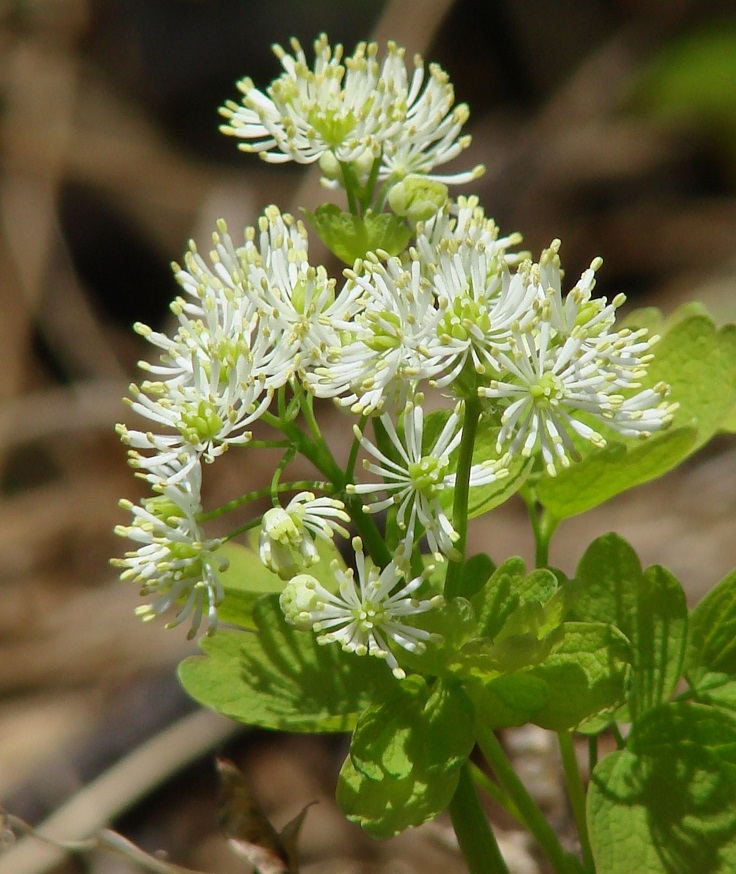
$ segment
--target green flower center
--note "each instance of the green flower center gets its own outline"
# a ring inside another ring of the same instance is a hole
[[[196,406],[192,404],[184,411],[179,424],[179,430],[188,442],[193,444],[206,443],[215,439],[222,429],[224,422],[217,413],[213,404],[206,400],[201,400]]]
[[[378,353],[398,348],[402,342],[401,318],[398,314],[385,311],[380,313],[369,311],[366,315],[373,336],[366,340],[365,344],[372,350]]]
[[[349,111],[343,115],[315,106],[309,110],[307,117],[308,122],[315,130],[326,145],[333,149],[341,145],[357,124],[357,120],[353,112]]]
[[[473,326],[479,327],[485,336],[490,330],[491,322],[486,307],[475,300],[470,295],[454,299],[452,306],[447,308],[439,324],[439,336],[464,342],[470,339]]]
[[[449,463],[449,459],[424,456],[420,460],[409,465],[408,472],[415,490],[431,497],[441,490],[440,485],[444,480]]]
[[[542,410],[549,409],[553,403],[564,396],[564,385],[561,379],[551,372],[545,372],[536,384],[531,385],[529,391],[536,408]]]

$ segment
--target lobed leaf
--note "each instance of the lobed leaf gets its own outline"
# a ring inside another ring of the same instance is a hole
[[[586,621],[607,622],[619,629],[630,642],[632,671],[631,685],[627,698],[631,717],[668,700],[679,679],[684,655],[688,622],[685,594],[679,582],[670,572],[659,566],[652,566],[643,574],[638,557],[628,543],[617,535],[607,534],[593,542],[579,562],[571,598],[570,617]]]
[[[723,711],[695,703],[668,703],[647,712],[634,722],[626,750],[612,754],[601,761],[592,774],[587,803],[590,838],[598,874],[629,874],[641,871],[650,874],[714,874],[736,869],[736,718]]]
[[[188,693],[202,705],[240,722],[265,728],[298,732],[345,731],[352,729],[360,713],[380,694],[385,694],[396,682],[385,664],[377,659],[344,653],[337,645],[319,646],[313,633],[297,631],[284,620],[276,595],[259,600],[254,612],[258,632],[224,631],[202,639],[200,645],[205,655],[187,658],[178,666],[179,679]]]
[[[349,819],[360,824],[372,837],[385,838],[430,820],[447,807],[457,786],[460,769],[474,747],[473,710],[468,699],[460,688],[437,681],[431,689],[422,678],[413,675],[400,683],[390,696],[368,708],[359,719],[351,744],[350,754],[341,771],[337,791],[338,804]]]
[[[705,684],[707,676],[714,673],[729,676],[736,679],[736,570],[723,579],[717,586],[702,599],[692,612],[690,619],[690,633],[688,642],[685,673],[689,681],[696,689]]]

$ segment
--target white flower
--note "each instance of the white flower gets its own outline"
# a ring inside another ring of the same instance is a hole
[[[122,569],[121,580],[141,584],[141,595],[156,595],[154,601],[137,609],[136,613],[148,622],[177,604],[180,610],[167,627],[172,627],[191,617],[190,638],[196,634],[205,615],[208,631],[214,631],[217,619],[216,608],[224,596],[218,574],[227,567],[227,561],[217,557],[216,552],[222,541],[206,538],[196,519],[201,509],[200,499],[201,469],[198,463],[186,466],[187,476],[176,478],[170,469],[161,472],[160,494],[147,499],[137,506],[128,501],[121,501],[121,506],[133,513],[133,523],[129,526],[117,526],[115,532],[140,544],[136,551],[127,552],[123,559],[114,559],[113,564]]]
[[[383,74],[377,58],[377,44],[360,43],[352,56],[343,60],[343,46],[331,47],[324,33],[314,44],[315,59],[313,69],[309,68],[306,56],[298,40],[290,40],[294,55],[290,55],[277,44],[273,49],[285,71],[262,93],[248,77],[240,81],[237,86],[243,94],[242,105],[228,100],[220,112],[229,121],[220,130],[247,141],[238,145],[243,151],[259,153],[264,160],[277,163],[293,160],[299,163],[311,163],[330,151],[340,162],[354,162],[368,150],[378,157],[383,139],[396,135],[404,122],[403,94],[395,92],[394,76]],[[384,70],[395,69],[399,50],[390,43]]]
[[[312,267],[308,260],[308,236],[303,224],[288,214],[281,214],[275,206],[270,206],[259,221],[261,261],[249,265],[248,280],[258,298],[259,313],[267,323],[284,362],[280,378],[290,379],[292,375],[314,365],[328,350],[339,342],[334,324],[351,320],[359,308],[357,301],[362,289],[346,284],[337,296],[334,279],[329,278],[324,266]]]
[[[444,209],[426,222],[417,225],[415,246],[421,261],[427,267],[436,264],[445,248],[443,241],[454,240],[457,244],[464,243],[470,246],[482,246],[491,269],[495,271],[504,261],[508,264],[515,263],[516,256],[507,251],[522,241],[522,235],[516,232],[503,237],[499,237],[499,228],[492,219],[486,216],[477,196],[473,195],[468,197],[460,196],[454,201],[448,201]]]
[[[478,178],[485,169],[480,165],[467,172],[445,175],[432,174],[433,169],[454,159],[470,144],[470,136],[460,134],[469,114],[466,104],[454,107],[454,92],[446,74],[437,64],[430,64],[426,85],[424,63],[418,54],[414,59],[414,69],[410,78],[404,58],[406,51],[389,41],[383,62],[377,61],[378,45],[360,43],[351,57],[343,59],[343,46],[331,46],[324,34],[314,43],[315,61],[312,69],[298,40],[291,39],[292,56],[277,45],[273,48],[285,71],[262,93],[248,77],[237,83],[243,96],[241,105],[228,100],[219,112],[229,121],[220,130],[244,140],[238,147],[244,151],[258,153],[265,161],[309,163],[319,160],[328,184],[337,183],[340,173],[338,162],[351,164],[363,182],[378,159],[377,179],[397,181],[414,172],[442,182],[460,184]]]
[[[628,398],[618,392],[620,385],[636,387],[630,375],[642,373],[643,350],[649,350],[649,343],[643,342],[638,334],[603,336],[593,339],[580,330],[558,340],[550,322],[541,320],[513,335],[510,354],[498,353],[501,377],[478,389],[480,396],[496,400],[503,410],[497,448],[513,453],[519,450],[526,458],[539,448],[547,472],[554,477],[558,466],[569,467],[571,458],[579,457],[571,436],[576,435],[600,448],[606,445],[606,439],[585,420],[586,414],[624,436],[645,436],[666,426],[671,419],[673,407],[664,400],[668,389],[664,384],[640,391]],[[627,335],[633,344],[627,347]]]
[[[341,523],[348,523],[350,518],[341,501],[325,497],[316,498],[312,492],[301,492],[293,498],[285,508],[275,507],[264,513],[259,541],[259,554],[264,565],[283,579],[288,579],[318,561],[319,555],[315,542],[316,537],[326,540],[332,539],[335,532],[348,538],[348,532]]]
[[[442,314],[436,309],[431,289],[422,277],[419,264],[415,261],[406,270],[398,258],[390,258],[385,266],[370,252],[364,263],[356,262],[356,269],[362,271],[346,270],[347,281],[364,290],[362,301],[364,308],[351,322],[337,323],[336,327],[342,332],[342,345],[329,350],[324,364],[316,367],[307,378],[310,389],[318,396],[336,398],[341,405],[350,406],[352,413],[369,415],[391,404],[402,404],[418,381],[435,376],[442,369],[444,353],[435,328]]]
[[[423,652],[431,633],[401,622],[402,617],[418,615],[442,604],[441,596],[419,601],[411,596],[434,570],[430,566],[419,576],[405,583],[404,572],[394,560],[381,571],[364,555],[360,538],[354,538],[353,543],[356,558],[357,582],[352,568],[344,571],[336,560],[331,567],[340,588],[336,594],[331,593],[315,578],[307,574],[298,575],[288,583],[280,597],[281,607],[287,621],[302,630],[312,629],[319,634],[317,640],[319,644],[339,643],[343,650],[361,655],[370,655],[385,659],[395,676],[400,679],[406,676],[389,645],[388,639],[409,652]]]
[[[424,430],[423,395],[417,394],[413,401],[407,404],[402,415],[402,436],[398,434],[390,415],[382,415],[379,420],[390,440],[398,460],[391,459],[364,437],[356,427],[355,432],[365,450],[379,462],[364,461],[364,468],[384,480],[379,483],[361,483],[348,486],[348,492],[365,495],[383,492],[388,497],[365,505],[366,512],[377,512],[398,504],[397,521],[400,527],[406,530],[406,548],[411,551],[417,530],[417,522],[424,529],[430,549],[436,558],[455,557],[454,544],[458,537],[440,501],[440,495],[446,489],[454,488],[456,475],[449,472],[451,454],[458,446],[462,436],[460,403],[452,412],[431,446],[423,446]],[[489,484],[508,473],[500,462],[475,465],[471,468],[470,487]]]
[[[423,58],[415,54],[413,75],[409,83],[404,62],[385,65],[382,76],[389,79],[396,91],[405,96],[405,115],[398,135],[384,141],[384,145],[378,179],[401,179],[410,174],[422,174],[433,180],[451,184],[464,184],[479,178],[486,170],[481,164],[469,171],[453,174],[432,174],[435,167],[450,162],[471,144],[470,135],[460,136],[462,128],[469,116],[467,104],[460,104],[453,109],[454,91],[447,74],[436,64],[429,64],[429,75],[423,91],[425,72]]]
[[[436,267],[433,279],[442,315],[437,328],[446,355],[446,373],[437,381],[437,385],[444,386],[455,380],[467,364],[471,364],[474,372],[481,375],[497,368],[499,352],[509,349],[512,333],[527,324],[532,317],[539,298],[538,290],[531,284],[524,284],[517,275],[512,277],[506,267],[496,273],[494,260],[489,261],[483,246],[456,245],[449,241]]]

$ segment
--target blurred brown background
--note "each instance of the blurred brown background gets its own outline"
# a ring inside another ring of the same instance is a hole
[[[222,746],[245,767],[264,806],[280,826],[305,803],[319,797],[306,822],[305,872],[463,871],[443,821],[386,845],[372,846],[330,804],[342,743],[235,733],[225,721],[196,716],[173,678],[176,661],[194,649],[181,631],[141,625],[133,616],[138,592],[117,582],[107,561],[124,548],[110,532],[123,517],[116,500],[139,495],[112,426],[127,415],[120,401],[146,349],[130,329],[134,320],[165,328],[168,302],[177,291],[168,267],[193,236],[205,251],[216,218],[225,217],[235,235],[268,204],[315,206],[319,193],[314,174],[299,167],[273,168],[241,153],[217,131],[217,108],[246,73],[264,88],[280,69],[268,46],[296,34],[307,47],[321,30],[350,49],[362,38],[392,39],[443,64],[471,113],[472,146],[462,166],[482,161],[489,170],[476,189],[503,231],[520,230],[533,253],[560,236],[567,275],[575,278],[598,253],[606,259],[598,289],[609,296],[624,290],[633,305],[658,305],[669,313],[682,301],[701,298],[720,321],[736,318],[736,2],[685,0],[393,0],[268,0],[0,0],[0,484],[0,805],[35,823],[61,810],[60,835],[75,839],[108,821],[150,851],[164,847],[179,864],[223,874],[247,870],[217,835],[211,749]],[[736,454],[731,440],[721,439],[675,475],[560,527],[552,560],[570,572],[591,537],[613,528],[631,540],[647,563],[662,562],[680,576],[694,601],[736,564]],[[515,504],[491,515],[473,529],[472,544],[500,557],[516,552],[532,558],[522,512]],[[120,874],[137,870],[128,860],[102,853],[58,864],[37,848],[0,865],[1,874],[40,874],[44,870]],[[212,500],[263,484],[270,476],[233,451],[213,469],[208,486]],[[518,872],[539,870],[520,844]],[[565,807],[552,790],[553,813],[564,830]],[[328,407],[337,430],[346,423]]]

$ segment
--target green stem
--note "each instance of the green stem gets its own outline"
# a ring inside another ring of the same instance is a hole
[[[354,481],[354,472],[360,447],[360,441],[358,437],[354,436],[346,469],[345,474],[346,483],[350,483]],[[368,417],[363,415],[360,420],[358,428],[362,434]]]
[[[590,735],[588,738],[589,772],[591,775],[598,762],[598,735]]]
[[[558,731],[558,737],[564,773],[566,778],[568,793],[580,841],[584,863],[588,871],[594,871],[594,862],[587,828],[585,791],[580,773],[571,732],[567,730]]]
[[[471,762],[469,764],[474,782],[480,789],[501,807],[523,827],[528,828],[520,812],[512,800],[490,777],[475,764]]]
[[[452,524],[459,536],[454,545],[459,557],[455,560],[449,561],[444,590],[445,596],[448,600],[457,596],[461,589],[466,547],[467,536],[469,485],[475,439],[481,411],[480,399],[472,394],[465,402],[462,436],[460,444],[454,495]]]
[[[347,196],[349,212],[354,215],[360,215],[357,206],[356,194],[357,182],[352,166],[348,163],[344,162],[340,162],[345,190]]]
[[[536,499],[533,489],[523,489],[521,493],[527,508],[534,535],[536,551],[535,560],[535,567],[542,568],[549,566],[549,547],[551,538],[559,523],[549,512],[541,508]]]
[[[258,526],[262,523],[263,516],[259,514],[259,516],[231,532],[222,539],[225,543]]]
[[[567,855],[560,843],[557,836],[516,774],[493,731],[478,724],[477,731],[477,739],[479,747],[492,769],[501,787],[513,801],[527,827],[532,833],[543,850],[557,874],[567,874],[569,868]]]
[[[611,724],[611,730],[617,745],[617,749],[620,750],[624,749],[626,746],[626,741],[616,723]]]
[[[480,804],[467,763],[461,769],[458,785],[449,806],[449,810],[453,826],[468,867],[469,874],[509,874],[509,870],[501,854],[485,814]]]
[[[274,472],[271,483],[271,492],[273,505],[278,507],[278,502],[277,498],[279,482],[286,466],[292,461],[296,454],[296,448],[292,443],[282,457]]]
[[[250,502],[273,494],[271,485],[246,493],[235,499],[215,509],[197,515],[197,522],[202,523],[217,518]],[[324,492],[330,494],[333,488],[331,483],[313,480],[299,480],[279,483],[277,489],[279,493],[308,490]]]

